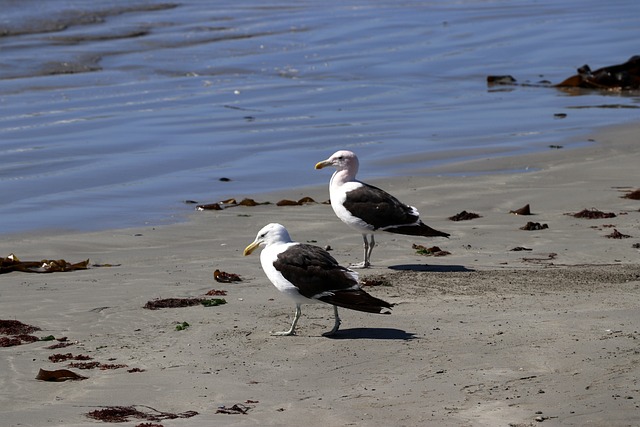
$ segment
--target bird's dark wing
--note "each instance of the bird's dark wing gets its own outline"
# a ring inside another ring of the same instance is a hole
[[[363,185],[346,193],[346,199],[344,203],[345,208],[354,216],[373,226],[375,230],[391,226],[398,226],[414,224],[420,220],[414,209],[404,204],[393,196],[383,190],[369,184],[361,183]]]
[[[339,265],[337,261],[327,252],[322,248],[312,245],[299,243],[291,246],[279,254],[273,264],[276,269],[290,282],[299,289],[300,294],[308,298],[312,298],[327,292],[348,289],[357,285],[357,281],[350,270]]]

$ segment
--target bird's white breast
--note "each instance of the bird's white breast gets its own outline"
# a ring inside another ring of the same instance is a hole
[[[344,203],[346,200],[348,192],[356,189],[362,186],[361,182],[354,181],[348,182],[338,185],[332,181],[330,188],[330,197],[331,205],[337,217],[343,221],[347,225],[361,233],[366,232],[373,232],[373,227],[359,218],[354,216],[345,208]]]
[[[292,246],[298,244],[295,242],[288,243],[274,244],[268,246],[262,250],[260,257],[262,268],[268,278],[278,290],[291,298],[298,303],[311,303],[316,301],[309,299],[300,294],[297,287],[287,280],[274,266],[274,262],[277,258],[277,255]]]

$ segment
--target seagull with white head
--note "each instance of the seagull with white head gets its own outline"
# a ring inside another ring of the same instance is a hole
[[[372,296],[361,289],[358,283],[358,274],[342,266],[325,250],[316,246],[292,241],[285,227],[276,223],[271,223],[262,228],[258,233],[254,241],[245,248],[244,255],[250,255],[257,247],[264,247],[260,255],[261,265],[268,278],[278,290],[292,298],[297,306],[293,321],[289,330],[281,332],[272,332],[273,335],[295,335],[295,328],[301,315],[301,304],[322,302],[333,305],[335,322],[332,330],[322,335],[328,336],[337,332],[341,322],[337,311],[338,306],[363,312],[388,314],[392,304]]]
[[[370,266],[371,253],[375,245],[374,234],[381,231],[398,234],[429,237],[449,237],[448,233],[442,232],[429,227],[420,220],[418,210],[401,202],[393,196],[381,189],[357,180],[356,176],[359,166],[358,158],[353,152],[345,150],[339,150],[327,159],[316,164],[314,169],[320,169],[331,166],[336,169],[331,178],[329,188],[331,205],[337,217],[347,225],[361,233],[364,241],[364,261],[359,264],[352,265],[351,268],[366,268]]]

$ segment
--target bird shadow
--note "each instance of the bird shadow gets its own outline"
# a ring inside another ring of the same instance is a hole
[[[461,265],[438,265],[416,264],[402,264],[400,265],[394,265],[387,267],[392,270],[405,271],[414,271],[437,272],[472,272],[476,270],[470,269]]]
[[[326,337],[328,338],[335,339],[365,339],[388,340],[400,340],[407,341],[417,339],[416,335],[413,333],[407,332],[403,330],[391,328],[352,328],[348,329],[340,329],[332,335]]]

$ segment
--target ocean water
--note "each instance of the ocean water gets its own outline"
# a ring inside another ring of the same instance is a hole
[[[396,176],[438,165],[487,156],[521,154],[572,141],[580,145],[593,128],[640,119],[640,96],[636,93],[569,92],[539,87],[488,87],[486,76],[510,74],[521,82],[561,81],[585,63],[595,68],[623,62],[640,51],[640,1],[565,0],[299,1],[248,1],[60,0],[0,0],[0,234],[57,230],[95,230],[181,221],[195,209],[184,200],[209,202],[287,188],[328,183],[329,175],[312,170],[314,164],[342,147],[359,153],[362,177]]]

